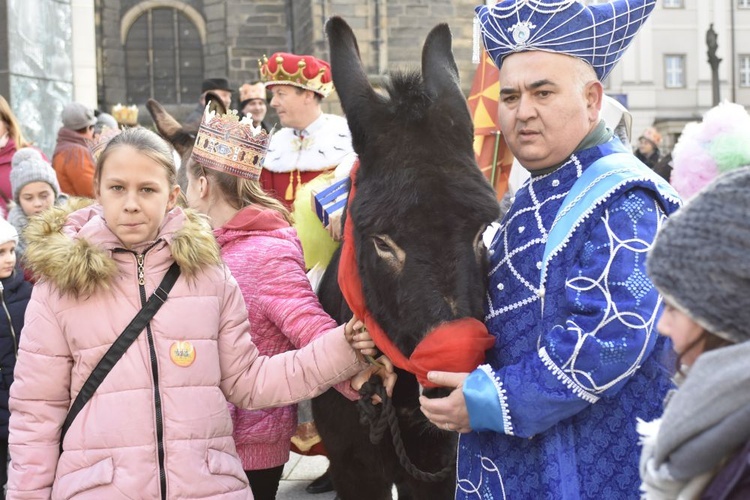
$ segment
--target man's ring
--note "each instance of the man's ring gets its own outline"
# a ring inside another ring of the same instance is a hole
[[[442,425],[443,429],[447,431],[451,431],[450,424],[447,422]]]

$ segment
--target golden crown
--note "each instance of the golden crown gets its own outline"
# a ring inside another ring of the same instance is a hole
[[[250,115],[240,120],[235,109],[224,115],[220,115],[213,111],[207,105],[196,139],[192,155],[203,167],[254,180],[259,180],[270,137],[260,126],[254,127]]]
[[[134,126],[138,124],[138,109],[137,105],[125,106],[118,104],[112,107],[111,113],[117,122],[122,125]]]
[[[315,92],[325,98],[333,91],[330,67],[326,62],[311,56],[303,56],[286,53],[274,53],[270,59],[264,55],[258,62],[261,78],[267,84],[290,85]]]

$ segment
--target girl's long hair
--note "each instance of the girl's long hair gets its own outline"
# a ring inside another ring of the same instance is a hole
[[[10,106],[6,99],[0,94],[0,119],[7,125],[9,137],[12,138],[16,145],[17,149],[20,149],[31,145],[24,137],[19,123],[10,107]]]
[[[191,157],[187,163],[186,167],[193,178],[206,177],[218,187],[221,194],[228,204],[238,210],[248,206],[255,205],[278,212],[290,225],[293,220],[290,213],[283,204],[264,191],[258,181],[229,174],[212,169],[204,169],[201,164]]]

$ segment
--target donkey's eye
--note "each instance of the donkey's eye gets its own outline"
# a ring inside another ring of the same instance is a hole
[[[393,269],[399,272],[402,270],[405,260],[406,255],[405,251],[401,248],[387,235],[382,234],[372,236],[372,241],[378,257],[388,264]]]
[[[373,240],[375,247],[379,252],[388,253],[393,253],[393,250],[383,237],[375,236]]]

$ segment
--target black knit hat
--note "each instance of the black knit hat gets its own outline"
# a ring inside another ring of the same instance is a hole
[[[212,78],[206,79],[202,82],[202,93],[213,90],[223,90],[227,91],[232,92],[227,79],[221,78]]]
[[[723,175],[699,193],[664,224],[648,256],[647,268],[652,281],[668,302],[684,312],[711,333],[733,342],[750,341],[750,167],[744,167]]]

